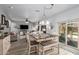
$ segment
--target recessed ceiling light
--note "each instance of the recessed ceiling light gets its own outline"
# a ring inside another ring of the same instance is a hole
[[[36,12],[40,12],[40,10],[35,10]]]
[[[13,9],[15,7],[11,6],[9,8]]]
[[[27,17],[25,23],[29,23],[28,20],[28,19]]]
[[[54,4],[51,4],[52,7]]]
[[[45,7],[48,9],[51,9],[54,5],[55,4],[51,4]]]

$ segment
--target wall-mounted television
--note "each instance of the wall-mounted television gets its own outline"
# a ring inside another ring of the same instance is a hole
[[[20,25],[20,29],[28,29],[30,27],[27,25]]]

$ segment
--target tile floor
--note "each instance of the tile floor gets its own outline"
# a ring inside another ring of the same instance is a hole
[[[18,41],[12,43],[10,48],[7,53],[7,55],[27,55],[27,49],[26,44],[27,46],[26,41],[25,39],[22,39]],[[60,49],[60,53],[58,54],[63,55],[75,55],[73,53],[68,51],[68,50],[61,48]]]

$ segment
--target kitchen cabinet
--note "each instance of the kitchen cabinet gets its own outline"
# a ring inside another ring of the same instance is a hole
[[[10,35],[8,36],[5,38],[4,37],[3,44],[3,54],[6,54],[10,46]]]
[[[0,39],[0,55],[4,54],[3,53],[3,41],[4,40]]]
[[[0,38],[0,54],[3,55],[7,54],[8,49],[9,51],[10,45],[10,35],[9,35],[5,37],[4,36],[1,40]]]

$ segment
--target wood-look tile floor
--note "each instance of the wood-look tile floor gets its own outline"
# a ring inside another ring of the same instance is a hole
[[[10,49],[8,50],[7,55],[27,55],[27,47],[26,40],[24,39],[20,39],[22,40],[19,40],[15,42],[11,43]],[[60,53],[58,54],[63,55],[73,55],[73,53],[65,49],[61,48],[59,49],[60,51]],[[35,53],[32,55],[37,55]]]
[[[21,39],[21,40],[11,43],[10,49],[8,50],[7,55],[27,55],[28,50],[27,49],[27,44],[25,39]],[[34,54],[30,54],[33,55],[39,55],[36,53],[32,53]]]
[[[9,50],[8,49],[7,55],[26,55],[27,53],[27,47],[26,40],[24,39],[22,39],[15,42],[12,42]]]

